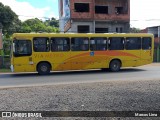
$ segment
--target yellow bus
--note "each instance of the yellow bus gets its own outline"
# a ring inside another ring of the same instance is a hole
[[[138,66],[152,63],[153,59],[154,39],[152,34],[145,34],[123,33],[119,34],[115,33],[95,34],[94,33],[82,34],[74,33],[70,34],[52,33],[14,33],[13,36],[13,40],[11,60],[11,70],[14,72],[37,72],[42,75],[51,73],[49,71],[56,71],[75,70],[98,69],[104,69],[108,68],[112,71],[115,72],[119,71],[121,67],[134,67]]]

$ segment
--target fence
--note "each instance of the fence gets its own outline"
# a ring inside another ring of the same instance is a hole
[[[10,67],[10,56],[0,56],[0,68],[4,68],[9,69]]]
[[[0,50],[0,69],[3,68],[8,68],[6,69],[10,68],[10,58],[11,46],[10,48],[11,44],[11,41],[9,39],[5,39],[4,41],[3,39],[3,48],[4,49]]]

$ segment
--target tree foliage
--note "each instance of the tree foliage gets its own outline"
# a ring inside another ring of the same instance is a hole
[[[46,21],[38,20],[40,19],[37,18],[33,19],[29,19],[23,22],[22,25],[22,32],[26,33],[27,32],[47,32],[49,33],[54,32],[58,32],[58,28],[52,26],[51,27],[49,23],[47,24],[46,25]]]
[[[3,48],[4,48],[2,52],[3,53],[8,55],[10,51],[9,49],[10,47],[10,43],[11,35],[14,33],[22,33],[39,32],[49,32],[47,33],[55,32],[59,32],[58,26],[59,28],[59,21],[54,18],[49,19],[51,20],[46,20],[44,21],[37,18],[32,19],[28,19],[28,20],[21,22],[23,21],[19,20],[18,16],[14,11],[13,12],[9,6],[4,6],[0,1],[0,29],[2,29],[3,35]],[[1,50],[0,53],[1,55]]]
[[[20,19],[19,21],[17,14],[16,16],[15,12],[13,12],[9,6],[4,6],[0,1],[0,28],[3,29],[3,34],[8,35],[12,33],[13,32],[10,32],[15,30],[16,32],[16,28],[18,31],[19,25]]]
[[[14,33],[18,32],[22,33],[23,31],[23,33],[38,32],[50,32],[48,33],[55,32],[59,32],[58,26],[59,28],[59,21],[54,18],[49,19],[51,20],[47,20],[43,21],[37,18],[31,19],[29,19],[23,22],[19,20],[18,15],[16,15],[16,13],[12,11],[10,7],[8,6],[4,6],[0,1],[0,30],[2,27],[3,33],[4,34],[6,38],[8,38]]]
[[[130,28],[130,32],[133,33],[140,33],[142,31],[138,28],[132,27],[134,28]]]
[[[50,19],[45,21],[45,24],[53,27],[57,27],[58,29],[59,25],[59,20],[54,19],[56,18],[52,18]]]

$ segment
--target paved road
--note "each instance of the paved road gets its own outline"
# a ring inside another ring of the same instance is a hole
[[[94,71],[65,72],[59,72],[53,73],[48,76],[40,76],[34,73],[30,74],[0,74],[0,83],[1,87],[16,86],[26,86],[43,85],[41,86],[31,87],[5,88],[1,88],[0,91],[0,109],[2,111],[65,111],[159,111],[160,109],[160,64],[153,64],[141,67],[124,69],[117,73],[103,72],[98,70]],[[128,118],[124,119],[112,118],[108,118],[106,119],[113,120],[159,120],[159,118],[141,117],[135,118]],[[76,120],[107,120],[104,118],[79,118]],[[72,120],[71,118],[67,118],[67,120]],[[46,118],[51,120],[54,118]],[[48,86],[42,86],[46,84]],[[72,119],[75,120],[75,118]]]
[[[36,73],[28,73],[8,74],[10,73],[4,74],[0,73],[0,86],[1,88],[8,87],[19,87],[30,86],[49,85],[63,84],[78,83],[91,83],[96,82],[115,81],[124,81],[147,80],[159,80],[160,78],[160,64],[158,64],[154,63],[154,64],[144,66],[133,68],[126,68],[121,70],[120,72],[114,73],[108,71],[94,70],[85,71],[81,71],[59,72],[54,72],[49,75],[45,76],[40,76]]]

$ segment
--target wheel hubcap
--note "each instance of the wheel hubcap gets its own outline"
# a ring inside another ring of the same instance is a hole
[[[117,67],[117,64],[114,64],[113,68],[114,66],[114,69],[117,69],[118,65]]]
[[[47,71],[47,67],[46,66],[42,66],[41,69],[41,71],[46,72]]]

